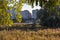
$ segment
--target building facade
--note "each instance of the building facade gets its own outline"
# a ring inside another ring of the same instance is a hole
[[[27,21],[30,22],[35,20],[36,22],[37,16],[37,11],[39,10],[32,10],[32,13],[31,13],[27,10],[23,10],[25,11],[21,11],[20,13],[22,16],[23,21]],[[15,9],[9,10],[10,13],[12,13],[11,19],[15,19],[16,15],[15,11],[13,10]]]

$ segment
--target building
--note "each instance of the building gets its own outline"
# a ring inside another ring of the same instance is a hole
[[[25,11],[21,11],[21,13],[19,14],[21,14],[23,19],[30,19],[31,17],[31,13],[27,10],[23,10]]]
[[[13,8],[12,10],[8,10],[8,12],[10,12],[12,14],[11,19],[15,19],[16,15],[16,14],[14,10],[16,9]]]
[[[38,9],[34,10],[32,10],[32,18],[36,20],[37,18],[37,13]]]
[[[32,13],[31,13],[27,10],[23,10],[25,11],[21,11],[20,13],[22,16],[23,21],[26,22],[32,22],[36,21],[37,17],[37,12],[36,14],[37,10],[32,10]],[[16,9],[9,10],[10,13],[12,13],[11,19],[15,19],[16,15],[15,11],[14,10]]]

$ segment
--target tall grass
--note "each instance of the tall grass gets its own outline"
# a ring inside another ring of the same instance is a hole
[[[24,26],[23,29],[17,29],[15,28],[13,30],[6,30],[5,29],[0,31],[0,40],[60,40],[60,28],[57,28],[55,29],[53,28],[52,30],[51,28],[47,28],[47,29],[41,29],[41,28],[39,30],[36,30],[36,29],[33,30],[33,29],[29,29],[27,28],[27,30],[26,29],[24,29]],[[16,26],[17,27],[17,26]],[[38,28],[37,28],[38,29]],[[24,29],[24,30],[23,30]]]

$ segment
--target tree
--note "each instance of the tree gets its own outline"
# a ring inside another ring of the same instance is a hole
[[[50,9],[51,12],[55,6],[60,4],[60,0],[26,0],[26,4],[27,3],[33,6],[35,2],[36,5],[41,5],[39,6],[41,7],[45,7]],[[38,3],[39,1],[39,4]]]
[[[48,12],[50,13],[48,13],[50,17],[52,11],[53,11],[55,6],[60,4],[60,0],[18,0],[20,1],[14,0],[0,0],[0,25],[6,25],[4,26],[9,25],[9,26],[13,25],[13,22],[10,17],[12,15],[8,12],[6,11],[8,10],[12,10],[10,9],[15,8],[16,16],[17,21],[20,22],[21,22],[22,18],[21,20],[22,16],[18,13],[20,12],[22,7],[22,3],[29,3],[27,4],[32,5],[32,8],[35,2],[37,6],[39,1],[39,6],[40,4],[41,8],[45,8],[49,9]],[[14,5],[9,6],[7,5],[12,4]]]
[[[41,8],[42,9],[37,12],[38,17],[40,20],[40,24],[47,26],[56,26],[60,24],[60,23],[59,19],[60,21],[59,14],[58,16],[59,12],[60,14],[59,9],[55,14],[54,10],[57,10],[54,8],[58,5],[60,5],[60,0],[27,0],[27,3],[33,6],[35,2],[36,5],[41,5],[40,6]],[[40,4],[38,4],[38,3],[39,3]],[[58,21],[59,21],[59,22],[58,22]]]
[[[13,8],[15,8],[16,16],[17,21],[20,22],[22,21],[22,15],[21,17],[20,13],[22,6],[22,2],[24,1],[20,0],[19,2],[16,2],[16,0],[0,0],[0,26],[3,25],[8,26],[12,26],[13,25],[13,21],[12,20],[10,17],[11,17],[11,14],[7,11],[10,10]],[[9,4],[13,4],[13,6],[8,6]]]

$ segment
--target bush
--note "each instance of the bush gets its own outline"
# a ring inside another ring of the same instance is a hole
[[[44,9],[40,9],[37,13],[37,14],[38,19],[40,19],[40,25],[45,26],[51,27],[55,27],[60,26],[59,23],[60,25],[60,16],[56,15],[59,13],[52,12],[51,16],[50,14],[49,16],[49,12],[46,12],[48,11]],[[52,16],[52,14],[53,14],[53,15]]]

